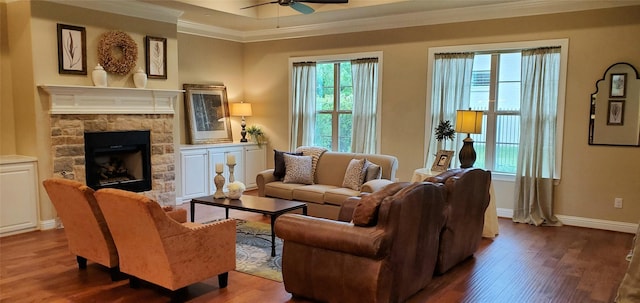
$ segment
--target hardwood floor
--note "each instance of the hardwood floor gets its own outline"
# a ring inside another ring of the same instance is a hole
[[[573,227],[537,227],[513,223],[508,219],[499,219],[500,234],[495,240],[483,239],[480,247],[475,256],[444,275],[437,277],[423,290],[411,298],[410,302],[612,302],[617,288],[628,265],[625,257],[630,248],[633,235],[629,234]],[[49,230],[28,233],[0,238],[0,302],[169,302],[171,293],[152,285],[143,284],[139,289],[129,288],[128,280],[112,282],[108,271],[100,265],[89,262],[86,270],[78,270],[75,257],[68,252],[64,230]],[[233,271],[229,273],[228,288],[218,289],[217,276],[188,287],[187,302],[308,302],[300,299],[293,299],[284,289],[284,284]],[[196,213],[196,222],[224,217],[224,210],[197,204]],[[231,210],[231,217],[268,222],[268,218],[261,215]]]

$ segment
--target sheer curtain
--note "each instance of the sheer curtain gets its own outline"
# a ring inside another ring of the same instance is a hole
[[[290,150],[294,150],[299,146],[312,146],[314,141],[315,121],[315,108],[316,66],[316,62],[294,62],[292,70],[292,97],[291,117]]]
[[[453,142],[449,141],[440,146],[435,138],[434,130],[441,121],[449,120],[453,126],[455,124],[456,110],[469,108],[472,70],[473,65],[474,53],[441,53],[435,55],[433,71],[433,76],[431,106],[431,128],[426,131],[431,133],[431,138],[428,149],[425,152],[425,167],[431,167],[438,149],[454,150],[456,153],[462,148],[462,137],[458,134]],[[459,166],[459,160],[455,156],[452,160],[452,166]]]
[[[516,178],[513,222],[528,223],[538,226],[543,225],[557,226],[561,224],[553,214],[554,171],[555,163],[556,135],[556,123],[560,61],[560,47],[529,49],[522,51],[522,72],[521,110],[520,141]]]
[[[357,153],[377,153],[377,144],[376,137],[377,121],[378,87],[378,58],[355,59],[351,61],[353,89],[352,136],[352,152]]]

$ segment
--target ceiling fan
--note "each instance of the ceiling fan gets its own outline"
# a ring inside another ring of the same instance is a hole
[[[348,3],[348,0],[274,0],[276,1],[267,2],[259,4],[248,6],[240,9],[246,9],[264,5],[273,4],[278,4],[282,6],[287,6],[303,14],[310,14],[314,12],[314,9],[307,5],[302,2],[309,3],[334,4]]]

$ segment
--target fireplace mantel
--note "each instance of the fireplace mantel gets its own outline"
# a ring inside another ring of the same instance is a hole
[[[174,106],[178,96],[184,90],[125,88],[59,85],[48,85],[47,84],[37,86],[50,95],[50,114],[174,114]]]

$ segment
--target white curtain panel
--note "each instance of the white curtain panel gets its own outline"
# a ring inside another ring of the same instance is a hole
[[[522,50],[522,68],[521,113],[520,142],[517,166],[513,221],[537,225],[557,226],[561,224],[553,214],[554,170],[555,164],[557,104],[560,63],[560,47],[555,47],[526,50]]]
[[[316,66],[316,62],[298,62],[293,63],[292,74],[292,114],[292,121],[290,137],[290,150],[294,150],[299,146],[312,146],[314,141],[315,121],[315,110]]]
[[[438,142],[434,137],[435,129],[441,121],[449,120],[453,126],[455,124],[456,110],[463,109],[468,109],[470,100],[471,80],[474,56],[474,53],[441,53],[435,55],[432,82],[431,114],[432,122],[431,128],[425,131],[431,133],[429,146],[425,156],[425,167],[431,167],[438,149],[453,150],[458,153],[462,146],[462,140],[467,136],[462,134],[456,134],[456,140],[444,142],[442,146],[438,146]],[[459,166],[459,162],[458,157],[453,157],[451,166],[455,167]]]
[[[376,130],[377,129],[376,112],[378,101],[378,58],[367,58],[365,59],[351,60],[351,66],[353,86],[353,97],[354,99],[352,117],[353,121],[352,128],[352,152],[357,153],[368,153],[372,154],[377,153]]]

